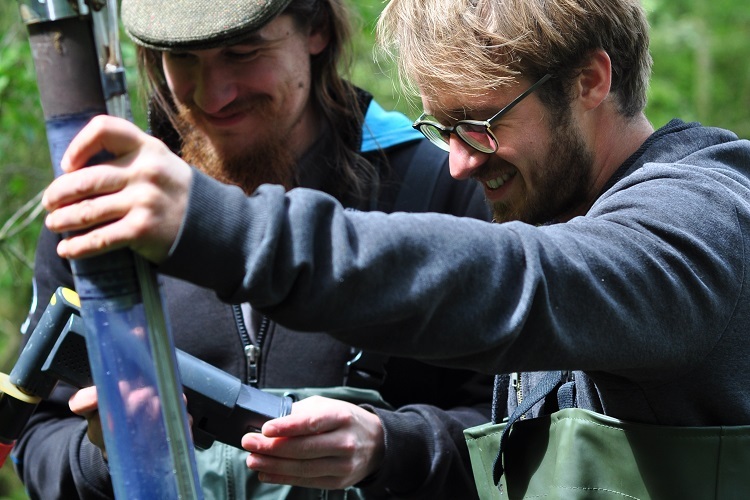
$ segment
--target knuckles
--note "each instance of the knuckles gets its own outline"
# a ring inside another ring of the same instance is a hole
[[[91,199],[83,199],[78,205],[78,217],[82,226],[87,227],[99,223],[101,219],[101,214]]]

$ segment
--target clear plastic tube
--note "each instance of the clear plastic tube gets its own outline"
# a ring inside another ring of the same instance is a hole
[[[98,332],[86,337],[90,363],[98,393],[102,423],[110,468],[113,472],[113,485],[117,498],[147,499],[154,498],[166,499],[183,497],[174,479],[176,475],[175,465],[172,460],[164,422],[164,414],[153,365],[153,352],[148,339],[144,308],[136,293],[115,298],[87,299],[81,310],[87,332]]]
[[[183,403],[172,338],[165,318],[155,275],[147,263],[127,249],[92,258],[71,261],[77,291],[81,300],[81,313],[86,329],[86,338],[93,378],[98,391],[100,415],[115,495],[119,499],[202,499],[185,407]],[[108,112],[127,118],[129,107],[118,49],[112,48],[113,13],[106,14],[98,23],[100,43],[107,46],[109,56],[106,61],[98,61],[91,18],[83,13],[47,9],[49,2],[23,0],[20,10],[29,30],[53,167],[56,175],[60,175],[60,160],[71,139],[94,115]]]

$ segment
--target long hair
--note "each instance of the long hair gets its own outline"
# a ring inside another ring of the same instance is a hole
[[[441,94],[480,96],[492,90],[513,84],[522,76],[533,82],[548,72],[555,77],[538,90],[539,99],[555,113],[563,112],[570,103],[569,89],[572,82],[592,51],[602,48],[610,56],[612,67],[611,91],[623,116],[632,117],[644,109],[652,62],[648,48],[649,29],[645,14],[638,0],[419,0],[390,0],[377,26],[380,53],[397,60],[404,89],[431,97]]]
[[[299,29],[328,30],[330,40],[325,49],[311,59],[312,98],[317,111],[328,123],[331,134],[331,150],[325,153],[328,171],[326,191],[339,198],[352,197],[358,200],[367,200],[373,187],[377,185],[377,170],[359,154],[363,113],[356,90],[346,79],[351,67],[351,56],[350,45],[352,33],[352,15],[343,0],[293,0],[284,12],[293,18]],[[155,107],[174,124],[175,112],[163,71],[160,51],[138,46],[137,57],[142,82]]]

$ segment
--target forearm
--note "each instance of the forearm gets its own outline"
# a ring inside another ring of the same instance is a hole
[[[400,498],[476,498],[476,491],[463,432],[465,428],[489,422],[488,411],[472,408],[458,408],[447,410],[425,405],[411,405],[394,412],[372,407],[382,422],[385,436],[385,456],[378,472],[360,485],[366,492],[395,494]]]
[[[345,211],[332,198],[303,189],[287,194],[277,186],[264,186],[251,198],[196,174],[185,226],[163,270],[215,290],[224,301],[248,302],[284,325],[301,330],[326,331],[343,341],[363,348],[491,373],[509,372],[521,368],[536,371],[559,369],[610,370],[627,369],[634,374],[681,367],[664,365],[677,359],[687,364],[703,357],[715,343],[727,312],[715,298],[716,289],[736,296],[741,288],[735,277],[742,272],[742,261],[730,252],[742,242],[716,239],[715,232],[730,236],[739,234],[731,203],[708,212],[699,208],[710,204],[701,193],[686,191],[668,220],[649,194],[654,186],[659,193],[668,182],[640,183],[628,197],[613,197],[599,217],[582,217],[568,223],[539,228],[520,223],[494,224],[436,214],[365,214]],[[673,304],[674,315],[658,314],[663,303]],[[647,330],[652,348],[646,353],[642,347]],[[609,343],[601,343],[602,327],[609,331]],[[696,216],[706,220],[695,232]],[[666,333],[680,330],[680,338]],[[623,222],[636,218],[637,224]]]

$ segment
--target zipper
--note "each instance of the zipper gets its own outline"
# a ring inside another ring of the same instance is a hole
[[[521,372],[512,372],[511,375],[511,385],[514,390],[516,398],[517,406],[520,406],[524,398],[523,390],[521,380]],[[525,414],[520,417],[521,420],[526,418]]]
[[[246,369],[246,379],[249,384],[256,386],[259,379],[259,370],[263,343],[270,324],[270,320],[267,316],[263,315],[261,321],[256,337],[256,343],[253,342],[246,327],[243,313],[240,305],[233,305],[232,308],[235,321],[243,347],[245,357]]]
[[[258,368],[260,360],[260,348],[253,344],[244,345],[244,350],[246,362],[247,383],[248,383],[254,386],[258,383]]]
[[[270,325],[270,320],[266,315],[262,315],[261,320],[256,336],[256,343],[253,342],[245,325],[244,315],[240,305],[232,305],[233,314],[243,347],[246,363],[246,368],[247,382],[253,386],[257,386],[259,374],[259,369],[261,358],[262,346]],[[317,498],[325,500],[329,498],[329,494],[328,490],[320,489],[317,494]]]
[[[224,467],[226,486],[227,500],[237,500],[237,496],[235,484],[234,461],[227,446],[222,449],[222,453],[224,460]]]

